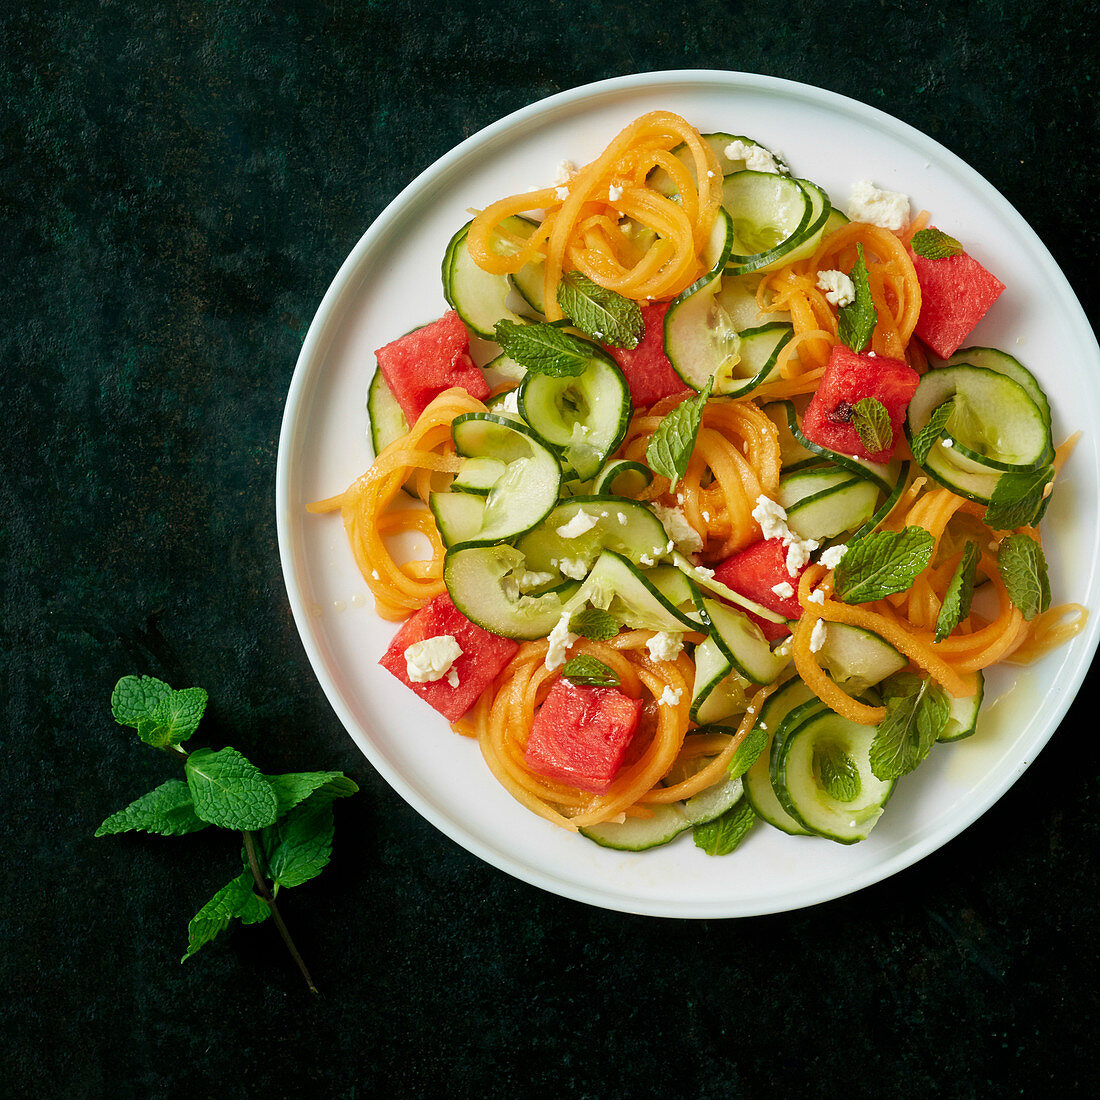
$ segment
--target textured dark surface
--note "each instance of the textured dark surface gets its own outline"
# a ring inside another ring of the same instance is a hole
[[[3,208],[3,431],[0,436],[3,866],[0,872],[1,1094],[81,1097],[524,1096],[1086,1095],[1096,1086],[1098,753],[1091,705],[1080,700],[1050,746],[1001,802],[952,844],[886,883],[811,910],[753,920],[687,922],[623,916],[546,895],[484,865],[428,826],[376,776],[340,728],[309,670],[288,611],[279,568],[272,503],[277,438],[285,392],[303,334],[330,279],[363,230],[410,178],[467,135],[512,110],[565,87],[633,71],[681,67],[737,68],[812,82],[880,107],[936,137],[986,175],[1039,231],[1095,321],[1097,62],[1092,3],[947,3],[757,4],[606,3],[458,4],[435,16],[418,3],[60,2],[5,5],[0,20],[0,202]],[[235,845],[217,836],[91,838],[105,815],[172,774],[169,760],[134,743],[110,721],[105,704],[117,676],[134,670],[208,688],[213,699],[202,742],[235,745],[269,771],[344,768],[363,791],[338,809],[336,858],[321,878],[287,896],[286,912],[324,996],[308,996],[269,925],[236,931],[180,967],[187,918],[237,870]]]

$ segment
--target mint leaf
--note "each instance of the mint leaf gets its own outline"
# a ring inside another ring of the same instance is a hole
[[[685,400],[662,419],[653,433],[646,450],[646,460],[652,469],[670,480],[670,488],[674,489],[679,479],[685,474],[694,448],[704,409],[713,387],[713,376],[702,391],[694,397]]]
[[[886,700],[886,716],[877,728],[869,753],[871,772],[882,781],[894,780],[915,769],[929,753],[939,734],[946,725],[949,717],[949,703],[942,689],[930,679],[923,679],[908,673],[899,673],[886,682],[884,693]]]
[[[1011,534],[1000,543],[997,560],[998,568],[1013,603],[1022,613],[1025,620],[1029,621],[1049,607],[1051,596],[1045,557],[1038,543],[1025,534]]]
[[[229,926],[233,919],[239,919],[246,924],[257,923],[266,919],[271,912],[267,904],[253,892],[254,880],[252,874],[246,871],[217,892],[212,899],[203,906],[188,925],[189,945],[180,962],[187,959]]]
[[[563,275],[557,291],[557,300],[562,310],[575,326],[602,343],[617,347],[632,349],[638,346],[644,334],[644,322],[639,304],[612,290],[602,287],[578,271],[569,271]]]
[[[191,737],[203,716],[207,702],[207,693],[201,688],[194,687],[170,692],[155,705],[147,716],[139,720],[137,730],[139,737],[153,747],[162,748],[185,741]]]
[[[815,750],[813,765],[828,796],[838,802],[850,803],[860,796],[861,784],[858,769],[850,756],[836,745],[826,745]]]
[[[744,738],[736,750],[728,766],[728,773],[733,778],[738,778],[750,769],[767,746],[769,742],[768,731],[758,726],[754,726]]]
[[[883,598],[893,593],[907,590],[921,571],[928,565],[936,542],[931,533],[919,526],[909,526],[898,532],[876,532],[851,545],[834,570],[834,594],[846,603],[862,603]]]
[[[967,541],[962,558],[947,588],[936,623],[935,641],[939,642],[948,636],[969,613],[973,596],[977,564],[980,558],[980,553],[976,543]]]
[[[291,810],[284,816],[258,834],[259,847],[276,893],[280,887],[292,888],[318,876],[330,860],[334,829],[332,799],[314,795]]]
[[[1053,483],[1055,472],[1050,464],[1034,470],[1010,471],[1002,473],[995,484],[984,519],[986,524],[996,530],[1009,531],[1019,527],[1034,525],[1044,503],[1047,486]]]
[[[582,655],[568,661],[563,668],[562,675],[576,685],[614,687],[620,685],[620,678],[609,666],[593,657]]]
[[[872,396],[858,400],[852,407],[853,413],[851,422],[865,448],[873,454],[893,447],[893,430],[889,414],[882,402]]]
[[[506,355],[530,371],[555,376],[579,376],[598,351],[585,341],[550,323],[542,322],[522,324],[501,319],[495,326],[495,339]]]
[[[289,810],[317,792],[331,800],[335,798],[349,796],[358,790],[358,786],[339,771],[295,773],[264,777],[275,793],[277,801],[277,813],[280,818]]]
[[[965,251],[959,241],[935,227],[930,227],[916,231],[911,241],[911,248],[917,254],[928,259],[940,259],[961,254]]]
[[[856,292],[854,300],[848,305],[838,308],[838,339],[856,353],[861,353],[869,341],[877,323],[877,314],[869,284],[862,245],[857,245],[858,259],[849,274]]]
[[[129,675],[118,680],[112,692],[111,701],[112,714],[119,724],[136,728],[141,720],[149,717],[157,704],[171,694],[172,690],[169,685],[154,677]]]
[[[615,637],[622,627],[616,618],[603,609],[590,607],[579,610],[570,619],[568,628],[570,632],[580,635],[590,640],[605,641]]]
[[[730,854],[740,845],[758,819],[747,799],[742,797],[737,803],[717,818],[707,823],[694,826],[693,837],[695,845],[711,856],[718,856]]]
[[[108,817],[95,832],[96,837],[134,831],[144,831],[161,835],[180,835],[204,829],[208,825],[195,814],[189,789],[182,780],[170,780],[137,799],[124,809]]]
[[[932,413],[928,421],[912,440],[911,449],[917,463],[923,466],[933,445],[946,432],[948,422],[955,408],[957,397],[952,396],[938,406]]]
[[[253,830],[269,825],[276,820],[278,805],[277,795],[261,772],[235,749],[227,747],[220,750],[200,749],[190,753],[185,763],[185,774],[197,816],[203,820],[222,827],[240,830]]]

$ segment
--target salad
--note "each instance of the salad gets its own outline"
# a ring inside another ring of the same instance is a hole
[[[974,734],[983,698],[982,670],[999,661],[1029,661],[1081,631],[1087,612],[1077,604],[1053,608],[1038,527],[1073,440],[1054,447],[1050,409],[1040,383],[1010,354],[964,343],[1005,287],[923,213],[910,220],[907,198],[859,182],[845,216],[812,181],[797,178],[778,154],[742,134],[700,134],[683,119],[659,110],[636,119],[584,168],[563,163],[552,185],[495,202],[457,230],[441,260],[447,314],[379,349],[367,400],[377,461],[348,490],[310,508],[340,514],[380,616],[402,622],[381,664],[479,745],[490,770],[518,801],[548,821],[606,846],[640,851],[689,831],[708,854],[730,853],[759,820],[786,832],[852,843],[869,835],[897,783],[942,743]],[[413,531],[429,543],[426,558],[401,560],[394,537]]]

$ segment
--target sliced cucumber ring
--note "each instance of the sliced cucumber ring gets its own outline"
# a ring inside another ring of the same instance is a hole
[[[843,623],[827,622],[824,643],[816,655],[820,664],[847,693],[858,695],[907,666],[910,661],[879,636],[862,628]]]
[[[647,818],[629,818],[621,822],[611,822],[579,828],[580,834],[604,847],[624,851],[641,851],[666,844],[692,826],[680,803],[669,803],[652,805],[653,815]]]
[[[980,669],[973,674],[976,681],[976,691],[971,697],[949,698],[949,718],[947,724],[938,736],[937,740],[945,742],[958,741],[975,734],[980,709],[984,696],[984,676]]]
[[[873,516],[881,488],[872,480],[861,478],[850,479],[800,500],[787,510],[787,521],[789,529],[801,538],[816,540],[819,544],[862,526]]]
[[[726,176],[723,182],[723,206],[733,218],[735,239],[727,270],[734,275],[761,270],[780,260],[802,242],[806,228],[810,222],[812,202],[809,192],[789,176],[745,170]]]
[[[642,463],[625,459],[617,459],[607,464],[594,479],[592,491],[597,494],[609,494],[636,500],[652,483],[654,476],[653,471]]]
[[[742,611],[723,603],[703,597],[704,608],[711,627],[710,633],[720,652],[737,672],[753,683],[768,684],[775,682],[790,662],[790,657],[773,652],[757,625]]]

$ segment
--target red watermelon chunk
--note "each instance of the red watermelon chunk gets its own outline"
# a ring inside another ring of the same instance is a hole
[[[442,392],[453,387],[465,388],[472,396],[482,400],[489,395],[490,389],[482,373],[469,356],[469,338],[467,330],[456,312],[451,310],[437,321],[411,332],[375,351],[378,366],[411,427],[430,402]]]
[[[909,250],[921,288],[921,309],[915,328],[916,335],[942,359],[947,359],[959,348],[1004,289],[1005,285],[967,253],[936,259],[923,257]]]
[[[806,567],[799,569],[796,576],[790,576],[786,564],[787,548],[780,538],[759,541],[732,555],[715,568],[714,578],[744,596],[790,620],[800,619],[802,609],[797,597],[799,577]],[[773,642],[789,634],[787,625],[772,623],[750,612],[745,612],[760,627],[767,641]],[[789,583],[794,593],[789,597],[776,594],[772,587]]]
[[[456,607],[447,593],[442,593],[405,621],[379,663],[453,723],[466,713],[511,659],[519,647],[514,640],[495,635],[470,621]],[[446,677],[430,682],[414,682],[409,678],[405,650],[415,643],[447,635],[454,637],[462,651],[451,667],[457,675],[458,687],[452,686]]]
[[[801,431],[808,440],[832,451],[881,463],[889,461],[898,442],[903,436],[903,426],[908,405],[919,382],[919,375],[903,361],[872,354],[858,354],[840,343],[834,346],[818,388],[803,417]],[[876,452],[868,451],[852,423],[853,406],[863,398],[875,398],[886,407],[893,431],[893,446]]]
[[[682,393],[690,393],[691,389],[676,372],[664,352],[664,318],[670,303],[656,302],[643,307],[641,311],[645,326],[643,339],[635,349],[627,349],[608,346],[607,350],[617,362],[627,381],[633,405],[637,409],[647,408],[664,397]]]
[[[525,764],[534,773],[586,791],[601,793],[607,790],[621,767],[627,750],[638,728],[642,700],[631,698],[617,689],[575,685],[563,678],[556,681],[535,717],[525,750]]]

